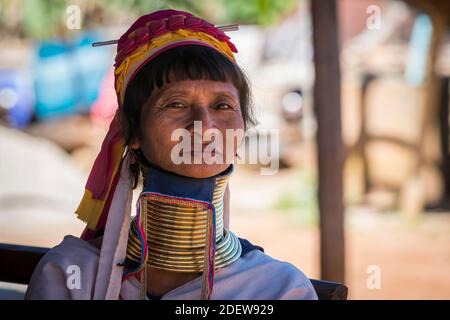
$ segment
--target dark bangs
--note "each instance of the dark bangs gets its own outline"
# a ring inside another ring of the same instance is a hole
[[[244,121],[245,129],[250,126],[256,124],[251,104],[251,92],[249,82],[246,76],[239,66],[232,62],[222,54],[214,49],[208,47],[197,45],[187,45],[170,49],[160,54],[153,59],[139,70],[127,87],[125,95],[124,104],[121,109],[122,113],[122,120],[127,144],[129,144],[134,137],[140,137],[140,123],[141,109],[143,105],[150,97],[153,90],[173,81],[194,80],[208,80],[233,83],[238,91],[239,95],[242,116]]]

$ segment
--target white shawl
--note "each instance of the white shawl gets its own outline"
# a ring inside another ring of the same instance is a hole
[[[131,214],[132,194],[127,166],[123,164],[120,178],[114,194],[103,238],[101,250],[85,241],[73,236],[66,236],[60,244],[50,250],[41,260],[34,271],[24,299],[97,299],[118,300],[119,296],[123,299],[139,299],[139,282],[133,277],[122,283],[123,266],[117,266],[125,260]],[[216,300],[227,300],[242,299],[246,300],[289,299],[301,300],[306,299],[318,299],[310,280],[298,269],[290,263],[277,260],[257,249],[249,252],[230,265],[216,271],[214,281],[214,287],[211,299]],[[201,285],[201,275],[165,294],[161,299],[178,299],[195,300],[200,299]]]
[[[284,299],[293,300],[318,299],[310,280],[298,269],[290,263],[277,260],[259,250],[252,250],[227,267],[217,270],[215,274],[214,287],[211,300],[249,300]],[[25,299],[98,299],[100,291],[98,283],[102,283],[100,275],[105,272],[97,272],[97,268],[102,262],[100,250],[88,243],[73,236],[66,236],[62,242],[47,253],[40,262],[34,272],[26,293]],[[201,282],[201,275],[165,294],[161,299],[166,300],[200,300]],[[139,280],[133,277],[119,285],[112,281],[109,285],[105,299],[117,299],[119,292],[122,299],[140,299]],[[73,265],[78,266],[80,271],[79,288],[69,288],[73,278]]]

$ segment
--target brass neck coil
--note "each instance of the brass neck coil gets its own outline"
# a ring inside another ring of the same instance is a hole
[[[145,221],[148,247],[148,254],[147,265],[152,267],[170,271],[185,272],[202,272],[204,264],[205,246],[207,218],[209,213],[208,209],[197,207],[185,206],[179,203],[166,203],[144,197],[140,201],[142,220]],[[235,234],[224,228],[223,214],[224,204],[224,196],[229,176],[217,176],[215,184],[212,202],[216,213],[216,242],[215,269],[222,268],[236,261],[240,256],[242,251],[241,244]],[[127,250],[127,259],[139,263],[141,255],[141,245],[137,233],[136,219],[132,219]]]

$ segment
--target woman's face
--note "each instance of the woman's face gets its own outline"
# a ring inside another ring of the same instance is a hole
[[[226,159],[234,159],[238,147],[242,139],[242,135],[231,135],[226,133],[227,129],[234,130],[230,132],[243,132],[244,124],[240,107],[238,91],[232,83],[207,80],[187,80],[171,82],[154,91],[149,99],[142,108],[141,121],[142,138],[135,142],[132,147],[136,148],[140,147],[146,158],[155,166],[180,175],[197,178],[203,178],[216,175],[228,168],[230,162]],[[215,164],[205,158],[212,155],[216,159]]]

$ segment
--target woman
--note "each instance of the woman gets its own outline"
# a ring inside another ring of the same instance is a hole
[[[66,236],[62,242],[47,253],[36,267],[26,294],[26,299],[317,299],[317,295],[307,277],[291,264],[274,259],[264,253],[262,248],[238,237],[228,229],[229,201],[227,182],[234,168],[230,161],[216,161],[235,157],[242,135],[227,135],[227,130],[241,132],[254,123],[250,103],[250,90],[246,77],[236,63],[233,52],[238,52],[223,31],[211,24],[186,12],[171,10],[163,10],[140,17],[119,39],[115,67],[115,86],[119,107],[89,177],[84,196],[77,211],[78,217],[88,224],[81,237]],[[136,187],[141,174],[143,179],[143,190],[137,202],[136,216],[131,220],[132,189]],[[223,139],[209,154],[215,161],[205,161],[206,150],[219,139]],[[173,134],[180,131],[188,135],[181,135],[183,145]],[[208,132],[215,132],[214,139],[204,139]]]

